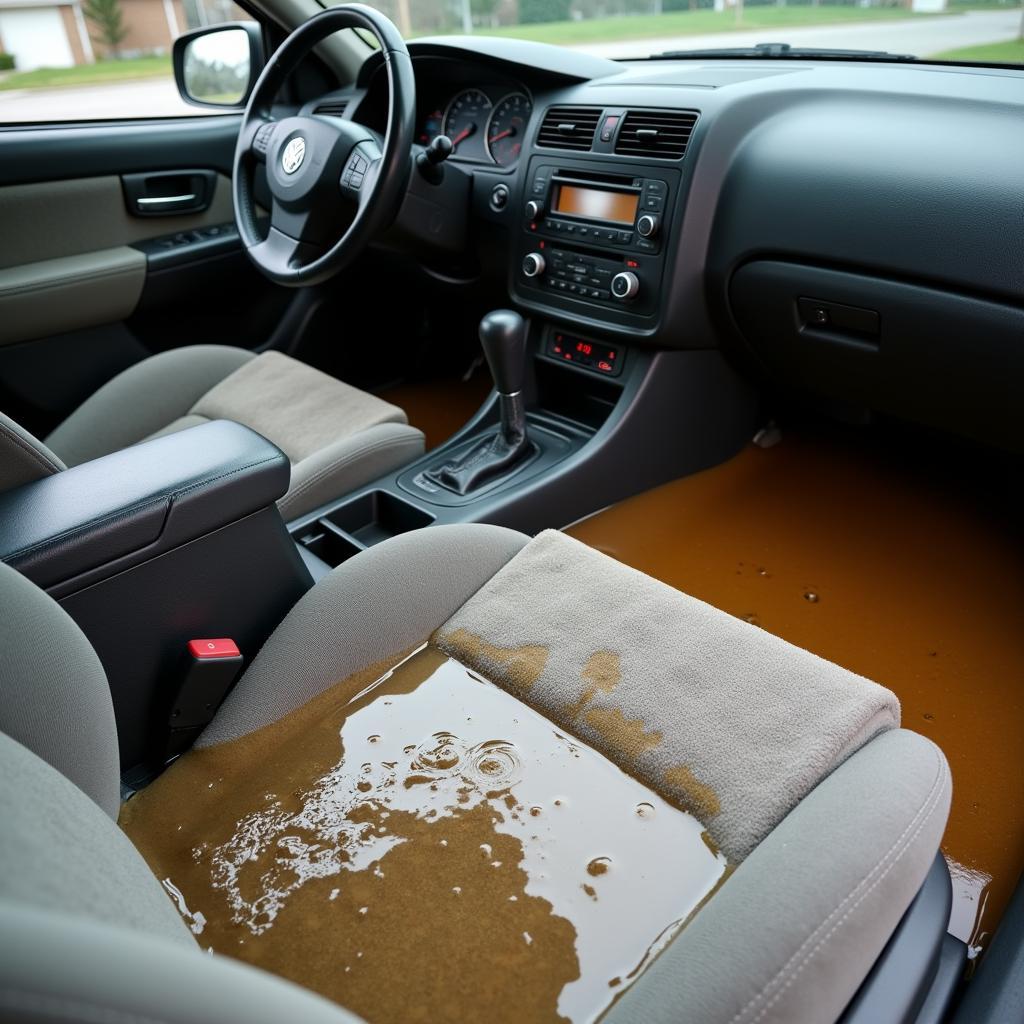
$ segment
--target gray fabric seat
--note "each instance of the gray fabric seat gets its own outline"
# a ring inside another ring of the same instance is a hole
[[[292,519],[415,459],[424,449],[423,433],[410,426],[403,410],[278,352],[255,353],[227,346],[199,345],[172,350],[141,361],[103,385],[42,442],[0,414],[0,490],[91,460],[148,439],[218,419],[233,419],[263,434],[285,452],[292,464],[291,487],[279,504],[285,519]]]
[[[285,981],[202,950],[135,848],[115,824],[118,807],[117,749],[111,702],[102,668],[81,632],[57,604],[7,566],[0,565],[0,900],[0,1019],[36,1022],[109,1021],[353,1021],[351,1014]],[[735,872],[605,1018],[616,1022],[827,1022],[836,1019],[860,984],[924,880],[944,830],[950,800],[949,768],[935,744],[911,732],[890,727],[866,741],[813,787],[742,860]],[[235,740],[279,719],[361,669],[407,652],[487,597],[487,584],[527,545],[528,537],[496,526],[436,527],[404,535],[362,553],[329,574],[301,599],[266,643],[199,742],[204,747]]]

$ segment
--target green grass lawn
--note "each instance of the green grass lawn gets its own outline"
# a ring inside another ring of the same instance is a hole
[[[903,19],[922,17],[903,8],[864,8],[848,5],[823,5],[816,7],[805,5],[780,7],[774,6],[745,7],[742,21],[737,22],[734,10],[719,12],[708,10],[670,12],[657,16],[648,15],[624,16],[512,26],[483,30],[478,34],[510,36],[559,45],[566,45],[642,39],[653,39],[755,29],[769,30],[821,24]],[[655,42],[651,51],[658,50]]]
[[[16,71],[0,79],[0,90],[77,86],[156,77],[170,77],[173,73],[170,55],[155,57],[145,57],[121,60],[102,60],[93,64],[59,68],[40,68],[23,72]]]
[[[1024,40],[1017,40],[1008,42],[968,47],[946,51],[931,55],[931,59],[977,63],[1024,64]]]

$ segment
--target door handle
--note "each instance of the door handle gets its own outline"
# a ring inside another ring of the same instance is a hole
[[[149,208],[164,207],[175,204],[182,203],[191,203],[198,199],[198,196],[194,193],[183,195],[160,197],[140,197],[135,201],[139,207]]]
[[[212,201],[217,183],[217,175],[215,171],[203,169],[195,170],[188,169],[122,175],[121,179],[126,205],[130,214],[139,217],[161,217],[197,213],[206,210]]]

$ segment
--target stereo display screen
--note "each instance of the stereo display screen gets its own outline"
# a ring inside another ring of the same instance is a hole
[[[557,190],[553,212],[594,220],[598,220],[633,225],[639,201],[638,194],[631,192],[623,192],[566,185],[560,185]]]

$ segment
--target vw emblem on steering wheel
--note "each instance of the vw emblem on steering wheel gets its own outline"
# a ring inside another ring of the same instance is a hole
[[[281,164],[285,174],[292,174],[299,169],[303,162],[306,150],[306,144],[303,137],[297,136],[287,143],[282,154]]]

